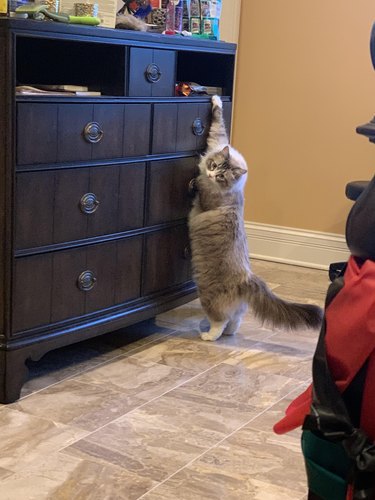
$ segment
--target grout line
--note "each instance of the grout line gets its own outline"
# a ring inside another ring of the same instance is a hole
[[[122,354],[119,354],[111,358],[82,370],[76,373],[67,376],[59,380],[40,389],[31,392],[31,393],[21,397],[17,401],[23,400],[48,388],[55,386],[62,382],[73,378],[77,376],[93,370],[103,366],[121,358],[133,355],[139,349],[144,346],[148,346],[155,343],[159,340],[163,339],[172,335],[179,332],[177,330],[173,330],[168,334],[163,335],[163,336],[156,339],[151,340],[140,346],[135,347],[127,351],[123,351]],[[119,349],[121,350],[121,348],[116,348],[114,345],[114,350]]]
[[[88,431],[88,434],[84,438],[85,439],[91,435],[94,434],[109,425],[115,423],[126,416],[131,414],[136,411],[148,404],[151,403],[160,398],[189,382],[211,370],[215,368],[221,364],[220,362],[195,375],[171,388],[147,401],[134,408],[120,416],[96,429],[93,431]],[[82,438],[79,438],[77,441],[81,440]],[[60,451],[67,447],[65,447],[58,451]],[[157,363],[151,362],[156,365]]]
[[[221,445],[225,441],[233,435],[248,425],[254,420],[259,417],[286,398],[300,387],[304,385],[305,382],[300,382],[299,384],[281,398],[273,403],[258,414],[254,416],[248,421],[240,426],[222,439],[218,442],[187,463],[165,479],[137,498],[139,500],[146,497],[150,493],[169,480],[184,469],[187,468],[196,461],[197,461],[207,453]]]

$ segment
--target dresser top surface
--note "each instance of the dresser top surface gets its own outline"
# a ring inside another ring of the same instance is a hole
[[[235,54],[236,50],[236,44],[220,41],[201,39],[193,37],[173,36],[160,34],[119,29],[115,29],[68,24],[50,21],[42,21],[8,18],[4,18],[0,20],[0,34],[9,31],[17,34],[31,36],[47,38],[57,38],[69,40],[78,40],[90,42],[99,42],[113,44],[133,45],[140,46],[182,50],[191,50],[231,54]]]

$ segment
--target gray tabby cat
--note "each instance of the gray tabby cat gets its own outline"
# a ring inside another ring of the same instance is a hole
[[[198,288],[201,304],[210,322],[210,330],[201,334],[201,339],[213,341],[223,335],[234,335],[239,328],[242,318],[249,305],[255,317],[273,327],[281,327],[292,329],[299,327],[317,328],[321,324],[322,312],[318,306],[305,304],[290,303],[277,297],[260,278],[253,274],[250,267],[249,255],[243,219],[244,197],[243,193],[247,175],[247,165],[243,156],[230,145],[224,123],[221,98],[217,96],[212,96],[212,121],[207,141],[207,150],[201,158],[199,166],[200,174],[191,183],[191,188],[196,193],[189,219],[189,229],[194,277]]]

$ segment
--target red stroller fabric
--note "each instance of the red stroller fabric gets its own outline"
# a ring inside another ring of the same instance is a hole
[[[344,391],[350,384],[363,365],[368,362],[362,402],[360,426],[371,439],[375,441],[375,262],[371,260],[362,261],[351,256],[348,262],[344,277],[344,286],[326,309],[325,313],[326,327],[326,350],[328,364],[334,380],[340,392]],[[286,416],[274,426],[274,431],[279,434],[285,433],[303,424],[305,416],[309,414],[312,401],[312,385],[307,390],[295,399],[286,410]]]

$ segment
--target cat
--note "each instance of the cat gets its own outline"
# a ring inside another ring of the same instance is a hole
[[[243,156],[229,144],[223,116],[223,106],[220,96],[211,96],[212,120],[207,140],[207,149],[200,159],[198,176],[190,182],[190,191],[193,191],[194,200],[188,219],[189,234],[191,249],[193,273],[201,303],[210,323],[210,331],[201,333],[201,339],[213,342],[222,335],[234,335],[239,328],[242,318],[249,305],[255,317],[272,327],[281,327],[292,329],[299,327],[318,328],[322,320],[322,310],[314,305],[293,303],[285,301],[275,295],[261,278],[252,273],[243,217],[244,199],[244,188],[247,177],[247,165]]]
[[[130,14],[124,13],[117,13],[116,22],[116,28],[121,29],[141,31],[148,31],[148,27],[146,23],[141,19],[134,16]]]

